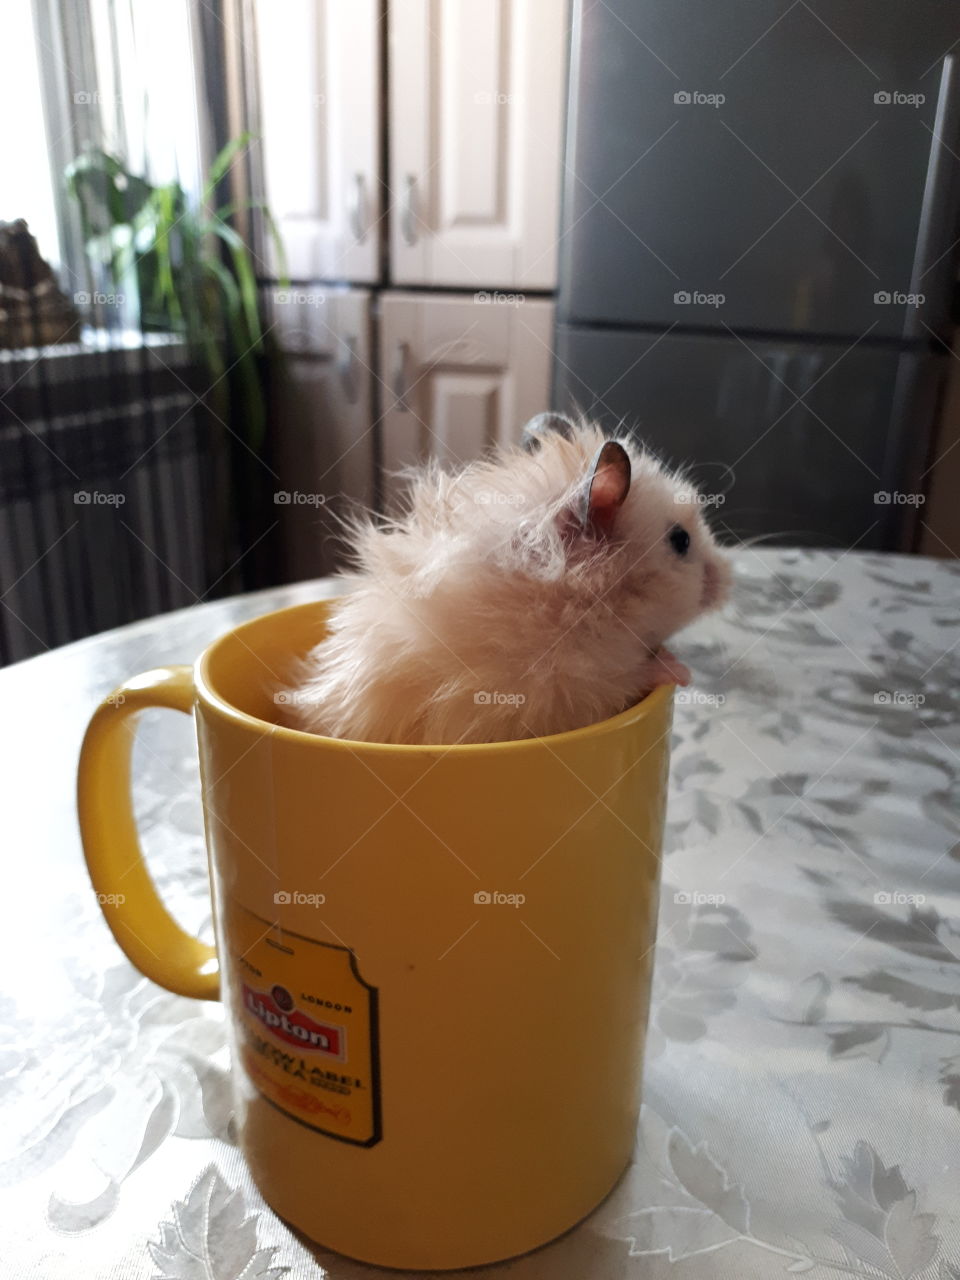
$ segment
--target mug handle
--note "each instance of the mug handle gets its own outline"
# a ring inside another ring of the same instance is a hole
[[[137,715],[146,708],[165,707],[191,715],[196,697],[191,667],[172,666],[153,669],[122,684],[101,703],[90,720],[81,749],[78,771],[78,816],[86,864],[103,913],[116,940],[134,966],[156,983],[182,996],[215,1000],[219,998],[219,973],[215,948],[186,933],[166,910],[144,861],[133,811],[131,789],[131,760]]]

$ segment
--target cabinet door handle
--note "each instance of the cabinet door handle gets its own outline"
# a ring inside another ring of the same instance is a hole
[[[367,212],[366,183],[364,173],[356,172],[351,185],[348,213],[349,226],[353,236],[357,243],[362,244],[365,239],[368,220]]]
[[[406,394],[409,381],[408,372],[410,353],[410,344],[405,341],[399,341],[396,348],[392,378],[392,387],[396,400],[395,408],[402,412],[409,412],[409,406],[406,400]]]
[[[357,374],[358,358],[357,348],[358,341],[356,336],[351,336],[341,341],[341,353],[337,363],[337,369],[343,391],[348,404],[355,404],[359,397],[359,382]]]
[[[417,184],[415,175],[407,174],[404,179],[401,201],[400,226],[402,239],[407,246],[414,246],[417,242]]]

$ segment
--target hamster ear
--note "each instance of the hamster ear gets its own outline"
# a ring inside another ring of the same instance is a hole
[[[594,459],[582,501],[580,518],[583,528],[592,527],[601,532],[608,532],[616,515],[626,498],[631,485],[631,463],[629,455],[619,442],[609,439],[599,449]]]
[[[540,447],[544,436],[554,432],[570,440],[575,430],[575,423],[564,415],[550,411],[538,414],[527,422],[521,434],[521,448],[527,452],[534,452]]]

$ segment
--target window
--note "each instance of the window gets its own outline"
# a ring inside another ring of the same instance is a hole
[[[29,0],[8,0],[0,18],[0,82],[4,87],[5,110],[17,121],[4,129],[3,163],[0,167],[0,218],[7,221],[24,217],[37,241],[41,255],[56,268],[61,262],[62,252],[46,131],[38,54],[39,44],[36,38]]]

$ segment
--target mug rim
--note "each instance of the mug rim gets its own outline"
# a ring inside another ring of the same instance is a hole
[[[221,715],[237,725],[305,745],[313,744],[355,752],[359,749],[375,753],[432,754],[439,752],[464,754],[530,750],[542,745],[560,745],[602,737],[656,714],[664,702],[671,701],[676,685],[660,685],[631,706],[611,717],[574,729],[544,736],[479,743],[385,743],[333,737],[294,728],[263,719],[242,710],[217,691],[209,677],[209,665],[219,647],[235,635],[255,626],[265,618],[315,609],[332,603],[339,597],[331,596],[269,611],[235,625],[208,644],[194,663],[193,674],[197,696]]]

